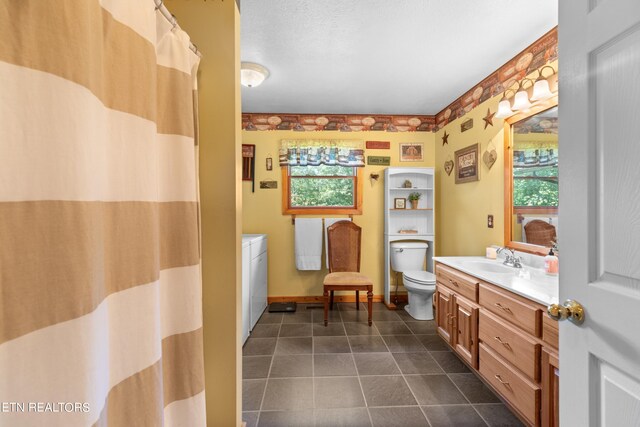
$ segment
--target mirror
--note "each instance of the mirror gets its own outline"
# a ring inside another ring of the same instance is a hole
[[[557,97],[555,100],[545,103],[526,113],[521,113],[511,117],[505,121],[505,245],[515,249],[533,253],[544,254],[557,242],[558,226],[558,119]]]

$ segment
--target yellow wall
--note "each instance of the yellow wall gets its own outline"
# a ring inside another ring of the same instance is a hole
[[[187,31],[203,55],[199,70],[200,180],[202,227],[202,249],[205,383],[207,404],[207,426],[239,426],[241,421],[241,362],[240,327],[241,323],[240,244],[242,205],[240,180],[241,176],[240,149],[241,115],[239,73],[239,32],[240,18],[235,2],[165,0],[167,7],[178,19],[180,26]]]
[[[251,194],[251,183],[243,182],[243,233],[267,233],[269,238],[268,267],[269,271],[268,296],[322,296],[322,280],[327,271],[296,271],[294,256],[294,227],[291,222],[291,217],[282,215],[281,204],[281,171],[278,165],[278,144],[281,139],[351,139],[385,141],[391,141],[391,148],[387,150],[365,150],[365,156],[391,156],[391,166],[425,167],[434,165],[434,134],[429,132],[396,133],[380,132],[356,132],[348,134],[335,132],[253,131],[242,131],[243,143],[256,145],[256,192]],[[382,295],[384,286],[383,241],[384,213],[383,209],[384,193],[384,166],[366,166],[364,170],[363,197],[363,215],[354,216],[354,222],[363,228],[361,267],[361,271],[374,280],[374,295]],[[415,142],[424,143],[425,160],[421,162],[399,162],[399,142]],[[260,180],[278,180],[278,189],[259,189]],[[272,157],[274,162],[273,171],[266,171],[265,164],[266,157]],[[380,179],[372,185],[368,176],[372,173],[380,173]]]
[[[504,165],[503,120],[494,118],[493,124],[484,129],[484,119],[488,108],[495,113],[499,100],[499,96],[484,102],[461,118],[454,120],[435,134],[436,182],[436,235],[439,241],[435,248],[438,256],[484,255],[485,247],[494,244],[502,245],[504,229],[504,180],[503,175]],[[450,159],[455,161],[455,151],[476,143],[480,144],[480,159],[488,146],[491,140],[498,154],[497,160],[490,170],[481,162],[479,181],[455,185],[455,169],[449,177],[444,170],[444,162]],[[459,124],[473,118],[473,128],[462,133]],[[494,229],[487,228],[487,217],[490,214],[494,215]],[[445,131],[449,134],[448,143],[443,146],[442,137]]]

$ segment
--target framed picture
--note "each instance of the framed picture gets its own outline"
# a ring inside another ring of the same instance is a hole
[[[266,158],[266,169],[267,171],[271,171],[272,169],[272,158],[270,157],[268,158]]]
[[[394,209],[406,209],[406,199],[404,198],[394,198]]]
[[[474,144],[455,152],[455,183],[457,184],[475,181],[479,181],[479,173],[480,169],[479,164],[479,144]]]
[[[423,152],[424,152],[422,143],[400,143],[400,162],[410,162],[423,161]]]

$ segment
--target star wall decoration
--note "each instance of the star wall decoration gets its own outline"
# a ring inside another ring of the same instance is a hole
[[[493,126],[493,117],[494,117],[496,113],[495,112],[493,113],[490,112],[490,109],[487,110],[487,114],[483,119],[483,120],[485,123],[484,129],[486,129],[488,126],[489,125]]]
[[[445,131],[443,136],[442,137],[442,145],[448,144],[448,138],[450,135]]]

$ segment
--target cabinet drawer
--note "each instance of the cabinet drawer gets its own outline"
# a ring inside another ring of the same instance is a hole
[[[541,312],[539,308],[533,305],[519,301],[505,292],[480,283],[479,292],[479,302],[483,307],[512,324],[518,326],[528,333],[540,338],[540,318]]]
[[[526,375],[536,382],[539,378],[540,345],[536,341],[504,323],[495,316],[481,309],[479,319],[479,339],[506,360],[522,371]]]
[[[546,313],[542,315],[542,338],[545,343],[558,350],[558,342],[559,338],[558,331],[558,322],[552,319],[551,319]]]
[[[502,360],[486,346],[480,342],[479,353],[479,370],[482,375],[493,387],[497,391],[533,425],[539,425],[540,417],[540,388],[534,384]]]
[[[471,276],[448,267],[441,264],[436,264],[436,276],[438,281],[445,286],[451,289],[457,293],[465,297],[473,302],[477,302],[477,298],[478,280],[472,276]]]

